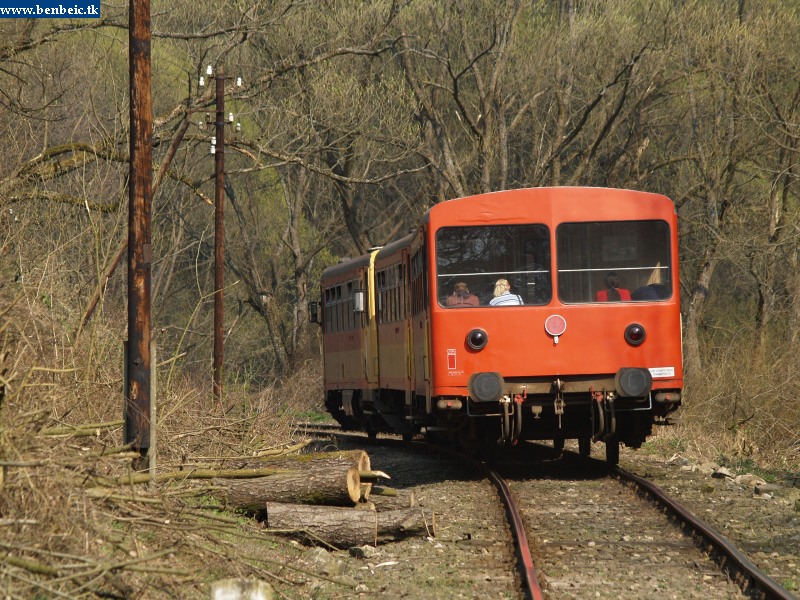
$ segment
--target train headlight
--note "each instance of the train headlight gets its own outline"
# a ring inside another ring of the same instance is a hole
[[[488,334],[482,329],[477,328],[472,330],[467,334],[466,339],[467,345],[474,350],[481,350],[488,344]]]
[[[646,332],[643,326],[634,322],[628,326],[625,331],[625,339],[631,346],[639,346],[646,340]]]

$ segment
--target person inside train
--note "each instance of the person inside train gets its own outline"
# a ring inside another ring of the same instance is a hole
[[[662,283],[660,266],[660,262],[653,271],[645,285],[635,290],[631,295],[632,299],[636,301],[655,301],[669,298],[670,294],[669,289]]]
[[[631,295],[629,290],[621,287],[621,282],[619,276],[614,272],[609,272],[604,279],[606,289],[598,291],[596,294],[596,301],[602,302],[615,301],[631,301]]]
[[[522,305],[523,303],[522,299],[519,295],[511,293],[511,286],[507,279],[498,279],[495,284],[495,288],[493,294],[494,297],[490,300],[490,306],[497,306]]]
[[[477,296],[471,293],[466,283],[464,282],[459,282],[454,285],[452,294],[447,297],[446,302],[446,306],[451,307],[474,307],[479,306],[479,300]]]

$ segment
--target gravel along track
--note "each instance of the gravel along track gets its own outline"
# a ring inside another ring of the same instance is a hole
[[[743,598],[740,588],[728,579],[708,556],[651,504],[639,498],[633,490],[609,477],[599,467],[568,461],[555,461],[536,470],[536,475],[504,474],[528,529],[540,581],[548,598]]]

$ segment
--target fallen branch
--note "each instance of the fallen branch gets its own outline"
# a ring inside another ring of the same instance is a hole
[[[90,488],[86,490],[87,496],[94,498],[106,500],[122,501],[137,502],[147,504],[163,504],[162,500],[158,498],[116,494],[109,488]]]
[[[359,472],[359,475],[362,480],[368,481],[372,481],[383,478],[384,479],[392,479],[389,475],[382,471],[372,470],[364,470]]]
[[[37,574],[55,576],[59,575],[59,570],[33,560],[13,556],[8,554],[2,557],[2,561],[16,567],[21,568],[29,572]]]
[[[255,469],[251,470],[233,469],[228,470],[224,469],[219,470],[209,469],[195,469],[190,470],[161,473],[153,477],[148,473],[136,473],[132,472],[114,479],[100,478],[99,483],[109,486],[120,485],[133,485],[147,483],[153,481],[157,482],[176,481],[192,479],[211,479],[220,478],[243,479],[272,476],[281,472],[275,469]]]
[[[43,435],[77,435],[77,432],[91,431],[93,436],[96,430],[118,427],[124,425],[124,420],[119,420],[110,422],[70,425],[46,428],[42,429],[39,433]]]

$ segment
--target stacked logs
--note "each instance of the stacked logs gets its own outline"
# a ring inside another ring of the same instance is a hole
[[[412,535],[435,535],[435,517],[433,512],[416,507],[413,492],[374,485],[375,481],[390,478],[385,472],[372,470],[369,455],[363,450],[322,452],[255,460],[240,460],[228,466],[243,472],[270,473],[263,476],[248,478],[212,478],[213,494],[230,506],[252,513],[265,520],[269,530],[290,534],[312,543],[322,542],[341,548],[376,544]]]

